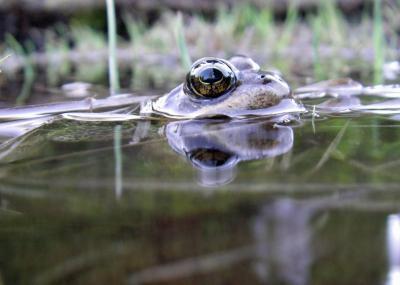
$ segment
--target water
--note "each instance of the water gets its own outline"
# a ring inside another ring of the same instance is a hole
[[[88,117],[56,120],[52,117],[34,114],[25,121],[3,123],[0,151],[0,275],[4,284],[332,284],[398,284],[400,254],[398,237],[400,204],[399,182],[400,152],[400,125],[396,113],[396,99],[370,96],[365,100],[351,100],[358,97],[335,99],[313,108],[322,101],[316,96],[306,104],[309,110],[314,110],[300,120],[274,127],[264,119],[252,119],[229,123],[219,120],[178,121],[172,122],[137,120],[88,121]]]

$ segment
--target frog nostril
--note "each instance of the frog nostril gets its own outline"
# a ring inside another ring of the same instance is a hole
[[[264,76],[262,82],[262,84],[268,84],[272,82],[272,79],[269,78]]]
[[[259,79],[260,79],[262,84],[270,84],[268,83],[272,82],[272,79],[268,76],[265,74],[261,74],[259,75]]]

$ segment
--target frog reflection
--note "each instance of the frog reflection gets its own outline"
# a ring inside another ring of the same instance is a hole
[[[223,120],[192,120],[171,122],[165,128],[165,132],[169,145],[179,154],[186,156],[189,161],[198,171],[199,184],[210,187],[220,186],[229,183],[234,179],[236,171],[236,166],[239,162],[244,161],[256,160],[269,157],[274,157],[288,152],[293,147],[293,131],[291,127],[282,125],[275,125],[268,121],[243,120],[241,121],[224,121]]]
[[[247,116],[272,116],[291,113],[297,113],[305,111],[302,105],[295,101],[288,85],[278,73],[260,71],[260,66],[247,56],[236,56],[228,60],[209,57],[200,59],[193,64],[186,77],[186,81],[167,94],[144,105],[141,111],[142,115],[157,114],[171,118],[186,118],[223,117],[239,118]]]

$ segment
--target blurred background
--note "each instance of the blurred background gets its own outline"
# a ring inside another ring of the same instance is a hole
[[[340,0],[332,1],[300,0],[296,1],[274,0],[265,1],[257,0],[240,1],[230,0],[211,1],[153,0],[116,0],[118,43],[118,59],[121,69],[122,87],[131,91],[152,92],[168,90],[181,81],[187,69],[187,62],[205,56],[228,57],[237,54],[245,54],[252,57],[266,69],[278,69],[296,85],[309,81],[344,76],[360,78],[365,82],[383,82],[383,64],[398,59],[397,50],[399,45],[400,13],[399,0]],[[104,1],[100,0],[0,0],[0,58],[9,57],[1,62],[2,76],[0,80],[1,99],[16,93],[17,86],[24,87],[23,82],[28,81],[23,90],[44,91],[45,87],[59,86],[65,82],[82,81],[107,85],[106,59],[107,55],[107,19]],[[399,66],[391,66],[395,73]]]

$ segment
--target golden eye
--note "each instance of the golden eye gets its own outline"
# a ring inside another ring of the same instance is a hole
[[[230,65],[226,62],[222,60],[214,58],[203,58],[194,63],[190,71],[187,75],[184,89],[187,94],[197,99],[209,99],[216,98],[230,91],[235,87],[237,79],[235,73]]]

